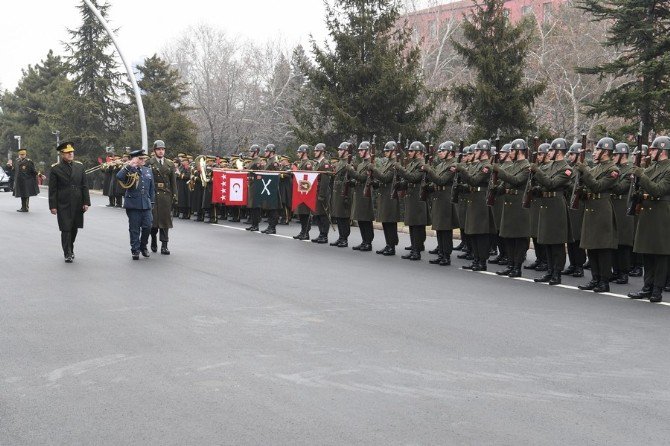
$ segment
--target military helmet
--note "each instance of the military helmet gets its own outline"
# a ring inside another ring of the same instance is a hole
[[[548,143],[542,143],[538,148],[538,153],[542,153],[547,154],[550,149],[551,145]]]
[[[383,151],[387,152],[390,151],[395,151],[397,148],[397,143],[394,141],[390,141],[385,144]]]
[[[465,146],[462,153],[464,155],[469,155],[473,153],[472,145],[468,146]]]
[[[326,150],[326,146],[325,143],[319,143],[314,147],[314,151],[324,151]]]
[[[511,152],[512,144],[510,143],[503,145],[499,152],[502,153],[507,153]]]
[[[515,139],[511,144],[510,150],[525,150],[527,149],[527,145],[525,140],[518,138],[520,139]]]
[[[615,141],[611,138],[610,137],[606,137],[599,140],[596,146],[596,149],[606,150],[609,151],[613,151],[616,145]]]
[[[567,141],[563,138],[557,138],[552,141],[549,151],[550,150],[566,151],[568,150],[568,146]]]
[[[650,148],[652,148],[664,150],[670,150],[670,138],[666,136],[660,136],[656,138],[655,138]]]
[[[479,141],[478,141],[475,147],[476,152],[477,151],[488,151],[491,149],[491,145],[490,141],[486,140],[481,140]]]
[[[348,150],[350,143],[345,141],[346,142],[342,142],[338,147],[338,150]]]
[[[301,144],[297,150],[297,153],[301,154],[303,153],[307,153],[309,149],[309,146],[305,144]]]
[[[458,147],[453,141],[446,141],[441,144],[437,150],[438,152],[449,151],[457,151]]]
[[[260,150],[260,146],[258,144],[254,144],[250,147],[249,152],[259,152]]]
[[[415,141],[410,144],[408,151],[413,151],[420,152],[424,153],[426,149],[425,150],[425,145],[419,141]]]
[[[265,148],[265,151],[266,153],[271,152],[273,153],[276,152],[276,149],[274,144],[267,144]]]
[[[164,149],[166,148],[165,144],[163,140],[156,140],[153,144],[153,149]]]
[[[580,153],[582,148],[582,144],[580,143],[573,143],[570,147],[568,151],[568,154],[578,154]]]
[[[362,141],[364,142],[361,142],[358,148],[359,151],[364,150],[370,150],[371,146],[370,142],[366,141]]]
[[[617,143],[615,147],[613,153],[616,154],[626,154],[630,153],[630,148],[628,144],[626,143]]]

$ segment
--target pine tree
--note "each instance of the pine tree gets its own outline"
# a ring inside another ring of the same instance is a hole
[[[670,2],[657,0],[580,0],[577,6],[593,14],[599,26],[609,26],[607,40],[602,43],[606,46],[622,49],[621,56],[610,62],[591,68],[580,68],[580,72],[605,76],[611,75],[623,81],[620,85],[604,93],[592,106],[592,114],[603,113],[609,116],[626,118],[631,121],[630,130],[635,129],[641,121],[643,125],[643,136],[645,140],[652,129],[660,130],[670,130],[670,14]]]
[[[337,144],[352,135],[357,135],[359,140],[368,138],[376,133],[381,138],[388,138],[400,132],[408,136],[417,137],[423,134],[422,127],[433,111],[435,102],[424,86],[419,59],[419,49],[410,45],[410,31],[406,28],[398,28],[399,10],[398,0],[335,0],[333,5],[327,4],[326,25],[334,46],[327,44],[323,47],[312,41],[313,64],[304,59],[300,62],[302,71],[308,79],[293,113],[297,121],[296,136],[302,141],[315,142],[320,139],[330,144]]]
[[[456,50],[465,60],[466,65],[474,71],[475,80],[473,84],[459,85],[453,89],[452,94],[466,118],[472,125],[471,138],[489,138],[497,133],[498,128],[508,138],[525,136],[532,127],[532,120],[529,112],[535,100],[545,88],[542,84],[528,85],[523,82],[523,72],[529,47],[532,41],[532,30],[535,25],[526,19],[513,26],[506,16],[504,6],[505,0],[485,0],[481,3],[476,3],[474,11],[462,22],[464,43],[451,40]]]
[[[79,150],[83,153],[99,150],[113,141],[121,126],[121,115],[124,105],[119,96],[124,92],[124,84],[113,54],[112,41],[101,24],[83,1],[78,6],[82,19],[82,24],[78,29],[68,30],[72,41],[64,46],[69,54],[68,61],[76,92],[79,97],[78,108],[81,114],[78,120],[79,125],[77,134],[68,136],[78,144]],[[98,0],[91,1],[98,8],[103,17],[107,18],[110,5],[106,2],[100,5]]]
[[[181,151],[192,151],[197,148],[196,127],[186,114],[191,109],[185,106],[184,99],[188,94],[188,88],[186,83],[182,81],[178,71],[170,68],[169,63],[158,56],[154,55],[144,60],[143,64],[136,67],[139,72],[140,79],[138,85],[141,91],[145,111],[149,143],[158,139],[164,140],[169,148]],[[140,134],[137,108],[134,103],[126,109],[125,118],[125,131],[121,142],[122,146],[137,146]],[[133,94],[129,88],[128,95]]]

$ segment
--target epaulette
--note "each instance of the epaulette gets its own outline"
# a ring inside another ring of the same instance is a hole
[[[174,165],[174,161],[170,159],[166,158],[165,157],[165,161],[169,163],[173,163]]]
[[[74,160],[73,162],[79,164],[84,164],[82,162]]]

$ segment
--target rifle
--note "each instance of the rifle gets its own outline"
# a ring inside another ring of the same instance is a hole
[[[532,182],[534,176],[532,170],[529,174],[522,201],[522,208],[529,209],[531,204],[532,198]],[[539,145],[539,137],[534,137],[533,151],[530,153],[529,160],[531,164],[535,164],[537,160],[538,151]]]
[[[348,171],[345,173],[344,184],[341,195],[343,197],[348,197],[350,189],[349,183],[350,181]],[[347,165],[351,165],[353,159],[354,145],[353,143],[349,143],[349,145],[347,149],[348,153],[347,160]]]
[[[420,200],[425,202],[428,198],[429,192],[429,188],[427,182],[427,174],[425,171],[421,182],[420,195]],[[427,139],[426,144],[428,151],[426,159],[426,165],[430,166],[432,162],[434,155],[434,146],[431,142],[427,134]]]
[[[631,182],[628,195],[627,216],[633,216],[637,215],[642,199],[639,192],[640,188],[640,178],[631,174]],[[641,161],[644,155],[642,151],[642,122],[640,125],[640,131],[637,136],[637,147],[634,154],[635,158],[633,163],[634,167],[641,167]]]
[[[398,178],[397,170],[394,171],[393,179],[391,189],[391,199],[397,199],[402,198],[399,189],[400,182]],[[397,142],[396,147],[396,161],[402,164],[402,154],[403,156],[401,141],[401,133],[399,133]]]
[[[368,176],[364,187],[363,194],[366,198],[371,196],[372,184],[372,168],[374,168],[376,151],[376,135],[373,135],[371,146],[370,168],[368,172]]]
[[[496,199],[495,188],[498,181],[498,172],[494,171],[491,174],[489,183],[488,185],[486,202],[487,206],[491,207],[495,205]],[[499,155],[501,147],[500,144],[500,130],[498,130],[495,143],[496,145],[496,152],[492,160],[492,164],[499,164]]]
[[[459,181],[459,172],[457,171],[453,178],[452,184],[452,188],[451,203],[458,204],[460,197],[459,198],[460,192],[458,183]],[[464,148],[464,140],[460,139],[459,152],[457,157],[456,164],[460,164],[462,160]]]
[[[582,185],[581,176],[579,170],[577,170],[574,182],[573,188],[570,199],[570,209],[574,210],[578,210],[580,205],[580,196]],[[578,156],[576,162],[579,163],[583,163],[585,158],[587,139],[586,133],[582,133],[582,152]]]

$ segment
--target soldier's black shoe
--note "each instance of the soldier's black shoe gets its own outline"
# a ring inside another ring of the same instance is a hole
[[[628,284],[629,280],[629,278],[627,274],[620,274],[619,278],[613,282],[619,285],[621,285]]]
[[[548,266],[547,263],[543,262],[541,262],[535,267],[535,271],[540,271],[538,272],[546,271],[548,270]]]
[[[632,299],[641,299],[648,298],[652,296],[653,289],[651,286],[647,286],[645,285],[640,291],[628,293],[628,297]]]
[[[471,254],[468,252],[464,252],[461,254],[457,255],[457,258],[460,259],[467,259]]]
[[[473,265],[472,271],[487,271],[487,262],[485,261],[481,261],[479,262],[475,262]]]
[[[309,233],[305,233],[297,240],[305,241],[310,239]]]
[[[616,270],[614,270],[611,277],[610,276],[609,282],[614,282],[619,279],[621,275],[620,271]]]
[[[372,251],[372,245],[366,243],[361,245],[360,251],[365,252]]]
[[[66,264],[67,263],[73,263],[74,257],[72,254],[67,254],[69,255],[66,255],[64,260]]]
[[[362,247],[365,244],[363,243],[360,244],[352,247],[352,250],[355,250],[360,251]]]
[[[488,263],[495,264],[505,265],[507,263],[507,259],[506,258],[503,254],[499,254],[498,256],[488,261]]]
[[[314,243],[320,244],[324,244],[328,243],[328,239],[324,237],[320,236],[315,239],[310,240]]]
[[[143,257],[148,258],[150,257],[149,251],[145,248],[143,249],[141,249],[141,253]]]
[[[471,264],[467,265],[462,265],[462,267],[461,268],[465,270],[472,270],[477,264],[477,262],[473,261]]]
[[[569,265],[567,268],[562,271],[561,272],[562,275],[571,275],[576,271],[576,267],[573,265]]]
[[[509,260],[506,256],[503,256],[498,262],[498,264],[502,266],[503,265],[507,265],[511,262]]]
[[[270,235],[276,234],[276,229],[273,227],[269,227],[271,228],[267,228],[264,233]]]
[[[383,249],[375,251],[377,255],[378,254],[381,255],[385,253],[391,247],[388,245],[386,245]]]
[[[382,255],[387,256],[394,256],[396,255],[396,251],[394,246],[389,246],[389,249],[385,251]]]
[[[132,259],[135,260],[139,260],[139,254],[140,256],[139,252],[131,252]]]
[[[654,287],[654,288],[649,299],[650,303],[658,303],[662,301],[662,288],[658,287]]]
[[[534,270],[541,262],[538,260],[536,260],[536,261],[530,264],[523,267],[525,269],[529,269]]]
[[[522,277],[521,269],[518,267],[514,268],[513,268],[507,276],[511,278]]]
[[[155,253],[157,252],[157,240],[155,235],[152,235],[151,237],[151,241],[150,248],[151,246],[151,251]]]
[[[441,256],[438,257],[438,258],[430,260],[429,261],[430,264],[439,265],[442,261],[444,258]]]
[[[607,281],[603,281],[601,280],[596,287],[592,288],[594,293],[598,293],[609,292],[610,290],[609,282]]]
[[[460,244],[453,248],[454,251],[460,251],[464,249],[465,244],[462,240],[460,243]]]
[[[415,251],[415,252],[410,253],[410,255],[408,259],[412,261],[417,261],[421,260],[421,256],[420,252]]]
[[[643,273],[642,267],[638,266],[634,266],[629,272],[629,276],[632,277],[641,277]]]
[[[579,285],[577,289],[589,291],[593,290],[599,285],[600,281],[599,279],[594,278],[589,282],[585,285]]]
[[[337,247],[342,240],[343,239],[338,239],[335,241],[330,243],[329,245],[335,247]]]
[[[584,271],[582,267],[576,267],[574,272],[570,275],[572,275],[572,277],[579,278],[584,277]]]
[[[18,208],[17,212],[28,212],[28,210],[23,208],[19,209]]]
[[[246,228],[248,231],[255,232],[259,231],[259,227],[257,225],[253,225],[255,226],[252,226],[248,228]]]
[[[439,253],[438,248],[434,248],[436,249],[431,250],[427,253],[432,254],[434,255]]]
[[[512,272],[513,268],[510,264],[506,269],[502,270],[496,271],[496,274],[502,276],[510,276],[508,275]]]
[[[538,278],[536,278],[535,277],[534,282],[539,283],[548,283],[552,278],[553,274],[548,273]]]
[[[170,255],[170,252],[167,245],[167,242],[162,242],[161,249],[161,254],[164,255]]]
[[[413,257],[417,254],[419,254],[415,251],[410,251],[410,253],[406,254],[401,256],[401,259],[412,260],[412,256]]]
[[[548,284],[552,286],[561,284],[561,274],[559,273],[554,273],[548,283]]]
[[[346,240],[340,240],[342,241],[338,242],[337,247],[341,248],[345,248],[348,247],[348,241]]]
[[[451,264],[451,262],[450,257],[443,257],[439,264],[441,266],[450,266]]]
[[[292,237],[297,240],[301,240],[304,234],[304,232],[300,232],[298,235],[294,236]]]

